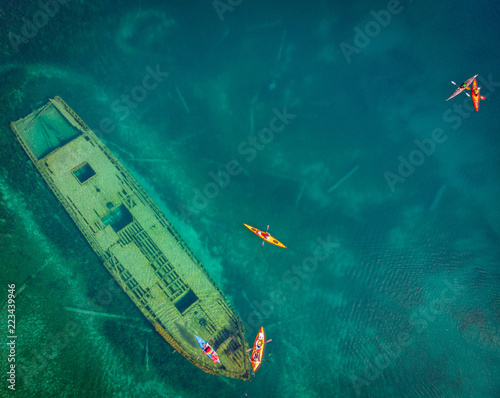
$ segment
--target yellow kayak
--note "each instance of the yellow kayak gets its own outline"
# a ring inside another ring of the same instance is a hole
[[[266,242],[270,243],[279,247],[286,248],[286,246],[276,239],[270,235],[270,233],[259,230],[258,229],[244,223],[245,226],[250,230],[260,237]],[[264,245],[264,241],[263,244],[261,245]]]

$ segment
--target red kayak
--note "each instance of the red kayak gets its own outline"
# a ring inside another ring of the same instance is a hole
[[[479,112],[479,104],[480,100],[484,100],[486,98],[485,97],[480,95],[480,90],[481,88],[477,86],[477,82],[475,78],[472,83],[471,94],[471,96],[475,110]]]

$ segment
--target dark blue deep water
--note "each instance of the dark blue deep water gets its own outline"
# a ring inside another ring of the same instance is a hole
[[[1,309],[1,397],[468,397],[491,398],[500,396],[500,124],[499,5],[494,1],[275,1],[219,0],[190,1],[2,0],[0,16],[0,303],[7,299],[7,284],[16,284],[16,392],[8,390],[7,306]],[[262,324],[272,341],[266,350],[272,363],[264,363],[251,383],[207,375],[174,352],[115,283],[27,157],[8,125],[57,95],[65,100],[143,185],[192,248],[245,322],[249,344]],[[475,74],[485,100],[477,113],[464,93],[446,102],[455,86]],[[242,224],[265,228],[289,247],[285,249],[265,245]],[[114,317],[84,314],[73,309],[107,313]]]

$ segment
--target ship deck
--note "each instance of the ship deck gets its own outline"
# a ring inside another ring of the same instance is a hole
[[[56,97],[26,117],[10,124],[19,141],[51,189],[68,212],[86,239],[114,278],[160,334],[180,353],[205,372],[249,381],[251,368],[246,352],[248,348],[241,321],[226,298],[162,212],[133,177],[109,150],[62,99]],[[195,334],[208,340],[220,357],[221,365],[214,364],[206,355],[199,355],[201,351],[195,339]]]

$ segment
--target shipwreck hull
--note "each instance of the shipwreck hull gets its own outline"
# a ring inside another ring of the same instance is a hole
[[[174,349],[199,368],[208,373],[246,380],[250,379],[251,365],[246,353],[248,346],[245,340],[242,322],[226,298],[158,207],[121,163],[61,98],[56,97],[24,118],[11,123],[11,127],[22,146],[44,179],[110,273],[154,327]],[[220,357],[221,365],[214,364],[206,355],[201,355],[194,334],[207,338]]]

